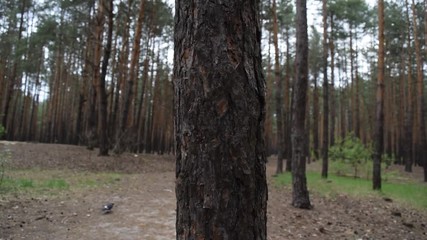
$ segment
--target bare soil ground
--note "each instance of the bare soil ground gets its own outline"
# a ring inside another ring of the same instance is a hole
[[[164,240],[175,239],[174,157],[170,156],[124,154],[120,156],[98,157],[96,152],[87,150],[83,147],[63,145],[1,142],[0,147],[10,150],[11,158],[8,164],[11,169],[33,169],[29,172],[48,174],[63,174],[68,179],[81,178],[83,174],[94,174],[106,172],[118,173],[117,178],[112,182],[91,187],[72,188],[57,194],[39,193],[33,196],[24,193],[12,195],[8,194],[0,195],[0,239],[129,239]],[[290,206],[291,192],[289,187],[278,187],[272,183],[272,175],[274,171],[274,161],[269,161],[267,173],[269,184],[268,217],[268,239],[423,239],[427,239],[427,212],[413,209],[379,198],[356,199],[343,195],[332,198],[325,198],[311,193],[314,210],[299,210]],[[101,214],[101,205],[107,202],[115,202],[113,212],[109,214]]]

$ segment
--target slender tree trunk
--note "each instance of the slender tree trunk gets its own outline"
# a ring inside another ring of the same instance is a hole
[[[407,111],[405,115],[405,147],[404,145],[405,151],[405,171],[412,172],[413,156],[413,121],[414,111],[413,107],[415,103],[412,79],[412,64],[411,55],[412,57],[411,44],[410,30],[411,28],[410,23],[409,12],[409,8],[408,1],[406,0],[406,18],[408,33],[407,37],[407,41],[408,47],[407,45],[408,53],[407,52],[408,60],[408,71],[407,78],[408,92],[407,96],[408,98],[407,103],[408,103],[407,107]]]
[[[381,190],[381,161],[383,149],[384,139],[384,4],[383,0],[378,0],[378,20],[379,24],[378,33],[379,38],[378,59],[378,76],[377,85],[376,108],[376,115],[375,138],[375,147],[373,157],[373,190]]]
[[[400,79],[399,88],[399,95],[398,99],[399,103],[399,127],[398,125],[399,133],[399,143],[397,161],[398,164],[403,164],[406,162],[405,147],[406,142],[405,129],[405,115],[407,114],[405,110],[407,108],[408,104],[406,93],[405,88],[406,90],[405,83],[405,49],[404,47],[405,41],[402,41],[401,46],[401,60],[399,72]],[[400,39],[404,39],[404,35],[402,34]]]
[[[312,207],[309,198],[309,194],[307,189],[306,168],[305,144],[308,142],[305,139],[306,133],[305,126],[307,93],[308,83],[308,45],[307,22],[307,15],[306,0],[296,0],[296,33],[297,41],[296,39],[295,79],[293,91],[292,108],[292,183],[293,187],[292,200],[292,205],[295,207],[308,209]]]
[[[328,158],[329,122],[329,95],[327,67],[328,67],[328,47],[327,38],[328,40],[327,31],[328,26],[327,23],[327,0],[322,0],[323,24],[323,56],[322,60],[323,64],[323,128],[322,151],[322,178],[328,178]]]
[[[100,78],[94,80],[98,80],[97,88],[98,108],[98,126],[99,148],[99,156],[107,156],[109,147],[108,145],[107,122],[107,99],[105,87],[105,81],[107,73],[108,64],[111,52],[112,43],[113,23],[113,0],[109,0],[107,9],[108,13],[108,24],[107,41],[106,46],[104,50],[104,55],[102,61],[101,70],[101,74]],[[102,39],[101,35],[103,31],[104,15],[104,9],[107,3],[102,0],[99,0],[98,18],[97,16],[98,24],[100,25],[97,34],[98,42],[95,55],[100,54]],[[99,69],[96,69],[96,72],[99,73]],[[99,65],[99,62],[95,63]]]
[[[6,139],[11,139],[8,132],[12,132],[13,128],[8,126],[8,123],[15,121],[10,121],[10,111],[12,98],[14,94],[14,90],[16,83],[16,77],[17,79],[19,61],[20,57],[19,57],[16,49],[14,54],[15,58],[13,61],[12,71],[9,79],[5,93],[6,93],[4,98],[3,105],[2,110],[3,108],[2,119],[2,124],[6,130]],[[26,5],[27,1],[22,1],[22,5],[20,9],[20,16],[17,42],[18,45],[21,41],[24,29],[24,15],[27,7]]]
[[[423,67],[423,62],[421,54],[421,49],[420,42],[418,36],[417,12],[415,6],[415,2],[416,1],[412,0],[412,9],[413,13],[412,15],[414,40],[417,66],[416,64],[417,78],[417,105],[416,103],[417,111],[417,119],[416,117],[417,124],[415,124],[419,127],[419,131],[416,132],[417,136],[416,151],[419,160],[418,164],[422,166],[427,156],[426,152],[427,144],[426,136],[425,119],[425,113],[424,86],[423,81],[424,83],[424,77],[422,69]]]
[[[276,0],[272,0],[273,25],[273,40],[275,56],[274,67],[274,72],[276,88],[275,90],[276,106],[277,137],[277,149],[278,153],[276,170],[276,174],[279,174],[283,172],[283,168],[284,150],[285,144],[284,140],[285,138],[284,133],[283,110],[283,82],[281,78],[280,69],[279,55],[278,38],[278,30],[277,9]]]
[[[266,75],[266,113],[265,128],[265,140],[267,155],[271,155],[272,153],[276,151],[274,144],[273,137],[274,136],[273,131],[273,107],[272,100],[273,92],[274,86],[273,88],[274,79],[272,75],[271,67],[271,48],[272,36],[271,31],[268,31],[268,41],[267,45],[268,47],[266,67],[265,73]],[[270,7],[270,0],[268,2],[267,7]],[[268,21],[270,20],[265,20]]]
[[[330,104],[331,108],[330,109],[330,144],[332,147],[335,143],[335,132],[336,110],[335,88],[335,53],[334,32],[334,14],[330,13],[330,25],[331,31],[330,29],[329,43],[331,58],[330,66],[331,72],[331,78],[330,99]]]
[[[228,0],[220,2],[202,1],[178,1],[176,3],[175,28],[174,80],[175,84],[175,129],[177,149],[176,156],[176,184],[177,212],[176,239],[224,239],[247,240],[266,240],[266,209],[267,191],[265,167],[265,152],[263,127],[265,116],[265,84],[262,73],[260,44],[261,36],[258,13],[259,1]],[[205,22],[210,24],[198,24]]]
[[[285,31],[286,33],[286,55],[285,78],[284,102],[284,126],[285,148],[284,153],[286,160],[286,165],[285,169],[287,172],[291,172],[292,160],[292,156],[291,125],[291,114],[290,107],[291,109],[290,100],[290,90],[291,68],[291,61],[290,46],[289,37],[290,39],[289,27],[286,27]]]
[[[348,112],[348,121],[347,128],[349,132],[353,131],[354,133],[355,129],[355,118],[354,120],[355,112],[355,87],[354,66],[354,59],[353,54],[354,56],[353,41],[353,28],[351,24],[350,23],[349,30],[349,44],[350,66],[350,83],[348,93],[349,104],[347,112]],[[346,65],[348,64],[346,59]],[[347,69],[347,65],[346,68],[344,69]]]
[[[313,150],[315,159],[318,160],[319,158],[319,111],[320,113],[319,99],[318,78],[318,74],[316,71],[314,74],[313,72],[314,78],[313,101],[313,125],[312,129],[313,141]]]
[[[122,121],[122,129],[124,129],[125,124],[129,128],[133,127],[135,119],[134,118],[134,114],[133,110],[134,110],[133,104],[135,103],[135,98],[136,94],[133,90],[133,86],[137,79],[138,75],[136,71],[140,56],[140,44],[142,33],[142,26],[144,18],[145,6],[145,0],[140,0],[139,13],[137,23],[135,30],[135,35],[133,44],[133,48],[131,60],[130,64],[129,75],[126,86],[126,94],[124,102]]]
[[[424,10],[425,8],[424,17],[424,34],[425,46],[427,46],[427,0],[424,0]],[[424,152],[423,163],[424,173],[424,181],[427,182],[427,153],[425,152]],[[423,101],[424,101],[422,105],[423,106],[422,113],[423,119],[427,111],[426,108],[425,100],[423,97]],[[425,151],[426,151],[426,145],[424,145],[424,151]],[[426,53],[427,55],[427,48],[425,48]],[[421,133],[425,135],[425,131]],[[425,125],[424,119],[421,120],[424,122]],[[426,144],[425,141],[424,143]]]

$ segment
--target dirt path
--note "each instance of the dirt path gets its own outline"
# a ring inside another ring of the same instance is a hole
[[[39,196],[35,198],[24,196],[0,197],[0,239],[131,239],[164,240],[175,239],[175,222],[174,165],[172,156],[142,155],[138,156],[130,154],[117,157],[101,158],[81,147],[61,145],[35,144],[17,143],[6,147],[12,151],[13,160],[12,167],[21,169],[37,166],[37,169],[47,169],[66,168],[78,172],[84,171],[99,172],[116,170],[122,174],[114,183],[78,191],[69,191],[57,196]],[[295,209],[289,206],[291,190],[287,187],[274,187],[269,176],[268,226],[268,239],[427,239],[427,213],[404,208],[392,202],[387,202],[381,199],[356,200],[343,195],[333,199],[327,199],[312,194],[312,200],[315,208],[309,211]],[[112,214],[101,214],[101,205],[106,202],[115,202]],[[272,175],[275,165],[271,161],[268,165],[268,176]]]

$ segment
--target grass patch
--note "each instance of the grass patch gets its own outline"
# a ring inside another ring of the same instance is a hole
[[[382,189],[380,192],[372,190],[372,181],[365,179],[334,175],[330,174],[327,179],[322,179],[320,173],[314,172],[307,172],[307,178],[309,190],[326,197],[334,197],[339,194],[343,194],[358,198],[369,197],[388,197],[398,202],[417,208],[421,208],[427,211],[427,185],[422,183],[406,182],[397,183],[391,179],[395,174],[393,173],[387,176],[391,180],[382,182]],[[275,183],[278,185],[282,185],[291,186],[291,173],[285,173],[275,177]]]
[[[47,180],[42,183],[41,186],[46,188],[49,189],[57,189],[64,190],[69,189],[69,185],[70,186],[64,179],[49,179],[51,180]]]
[[[9,169],[6,173],[0,186],[0,195],[15,194],[26,194],[33,196],[48,194],[49,195],[55,195],[65,191],[85,191],[89,189],[113,185],[119,182],[122,176],[116,173],[102,173],[80,172],[75,172],[67,170],[42,170],[38,169],[20,170],[13,170]]]

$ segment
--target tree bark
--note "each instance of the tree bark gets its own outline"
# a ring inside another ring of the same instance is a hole
[[[424,17],[424,34],[425,46],[427,46],[427,0],[424,0],[424,10],[425,8]],[[427,154],[426,152],[423,159],[424,177],[424,182],[427,182]],[[425,116],[426,110],[425,101],[424,99],[423,110],[423,116]],[[427,52],[427,48],[425,48],[426,54]],[[424,130],[423,135],[425,132]],[[426,146],[425,144],[424,146]]]
[[[286,37],[286,57],[285,76],[285,80],[284,103],[284,128],[285,146],[284,153],[286,161],[285,171],[290,172],[292,167],[292,155],[291,126],[290,95],[291,63],[290,44],[289,40],[290,36],[290,27],[286,27],[285,31]]]
[[[329,137],[329,95],[327,67],[328,67],[328,54],[327,31],[328,26],[327,25],[327,0],[322,1],[323,25],[323,56],[322,60],[323,66],[323,128],[322,151],[322,170],[321,174],[322,178],[328,178],[328,149],[329,141],[328,143]]]
[[[108,24],[107,41],[106,46],[104,49],[104,53],[101,66],[101,74],[98,80],[97,88],[98,108],[98,126],[99,148],[99,156],[107,156],[109,148],[108,144],[107,123],[107,99],[105,87],[105,81],[107,73],[108,63],[110,58],[112,45],[113,21],[113,0],[109,0],[107,9],[108,13]],[[103,25],[104,11],[105,6],[107,3],[101,0],[99,2],[98,18],[97,16],[98,23]],[[98,41],[97,51],[101,51],[100,50],[102,41]],[[98,40],[102,39],[100,35],[97,35]],[[98,26],[101,30],[101,35],[103,26]],[[96,53],[100,55],[100,52]],[[96,64],[100,64],[97,61]],[[99,73],[99,68],[97,72]]]
[[[407,104],[408,102],[407,109],[405,115],[405,143],[404,147],[405,157],[405,172],[412,172],[413,156],[413,119],[414,113],[413,106],[415,103],[412,79],[412,61],[410,56],[412,56],[411,46],[410,27],[409,9],[408,0],[405,1],[406,7],[406,15],[408,35],[407,34],[408,54],[408,73],[407,77],[408,91],[407,98],[408,96]]]
[[[419,159],[418,164],[420,165],[424,165],[425,159],[427,156],[426,148],[427,146],[426,132],[425,125],[425,111],[424,86],[423,82],[424,77],[422,69],[423,67],[423,62],[421,54],[421,50],[420,41],[418,38],[417,19],[417,13],[414,0],[412,0],[412,10],[413,12],[412,17],[414,33],[414,38],[417,66],[416,64],[417,78],[417,119],[416,117],[417,124],[415,124],[419,127],[419,131],[417,131],[417,135],[416,152]],[[424,180],[427,181],[427,178]]]
[[[306,167],[305,145],[308,142],[305,140],[306,134],[305,126],[307,93],[308,81],[308,45],[307,22],[307,15],[306,0],[296,0],[296,46],[295,73],[296,73],[293,91],[292,108],[292,131],[291,135],[292,139],[292,182],[293,186],[292,201],[292,205],[295,207],[308,209],[312,207],[309,198],[309,194],[307,188],[306,172]]]
[[[220,3],[209,1],[176,1],[174,72],[176,157],[176,182],[177,214],[176,231],[177,239],[207,239],[266,240],[266,209],[267,191],[265,167],[265,152],[263,127],[265,116],[265,82],[262,74],[260,44],[261,37],[258,12],[259,1],[227,0]]]
[[[284,133],[283,110],[283,82],[281,78],[280,69],[279,55],[278,38],[278,30],[277,9],[276,0],[272,0],[273,25],[273,40],[275,56],[274,67],[274,72],[276,88],[275,90],[276,108],[277,140],[277,155],[278,155],[277,159],[276,174],[279,174],[283,172],[283,168],[284,150],[285,144],[284,142],[285,138]]]
[[[335,94],[335,53],[334,32],[334,15],[332,11],[330,14],[330,23],[331,27],[329,39],[329,43],[331,58],[330,68],[331,70],[331,78],[330,99],[330,107],[331,105],[330,112],[330,144],[332,147],[335,143],[335,130],[336,112],[336,108],[335,101],[336,103]]]
[[[16,83],[17,72],[20,59],[20,55],[19,57],[17,52],[14,56],[12,71],[7,86],[5,90],[5,95],[3,100],[3,104],[2,111],[3,109],[2,118],[2,124],[6,131],[7,139],[10,139],[7,132],[12,132],[13,128],[8,126],[8,124],[10,117],[10,107]],[[24,29],[24,15],[27,8],[27,1],[22,1],[22,5],[20,9],[20,16],[18,34],[17,43],[18,45],[21,41]]]
[[[129,76],[126,83],[126,94],[124,103],[122,121],[122,130],[126,126],[129,128],[134,126],[135,121],[134,116],[134,111],[135,97],[137,93],[133,91],[133,86],[136,82],[138,75],[136,70],[139,62],[140,54],[140,45],[142,33],[142,26],[144,18],[145,6],[145,0],[140,0],[139,13],[135,31],[135,35],[133,44],[133,48],[129,72]]]
[[[378,0],[378,22],[379,26],[378,31],[379,40],[378,57],[378,74],[377,85],[376,108],[376,114],[375,137],[375,147],[373,157],[373,190],[381,190],[381,161],[383,149],[384,139],[384,4],[383,0]]]
[[[314,72],[313,75],[314,88],[313,89],[313,124],[312,128],[313,144],[313,151],[315,159],[316,160],[320,159],[319,158],[319,117],[320,111],[319,100],[318,76],[318,72]]]

